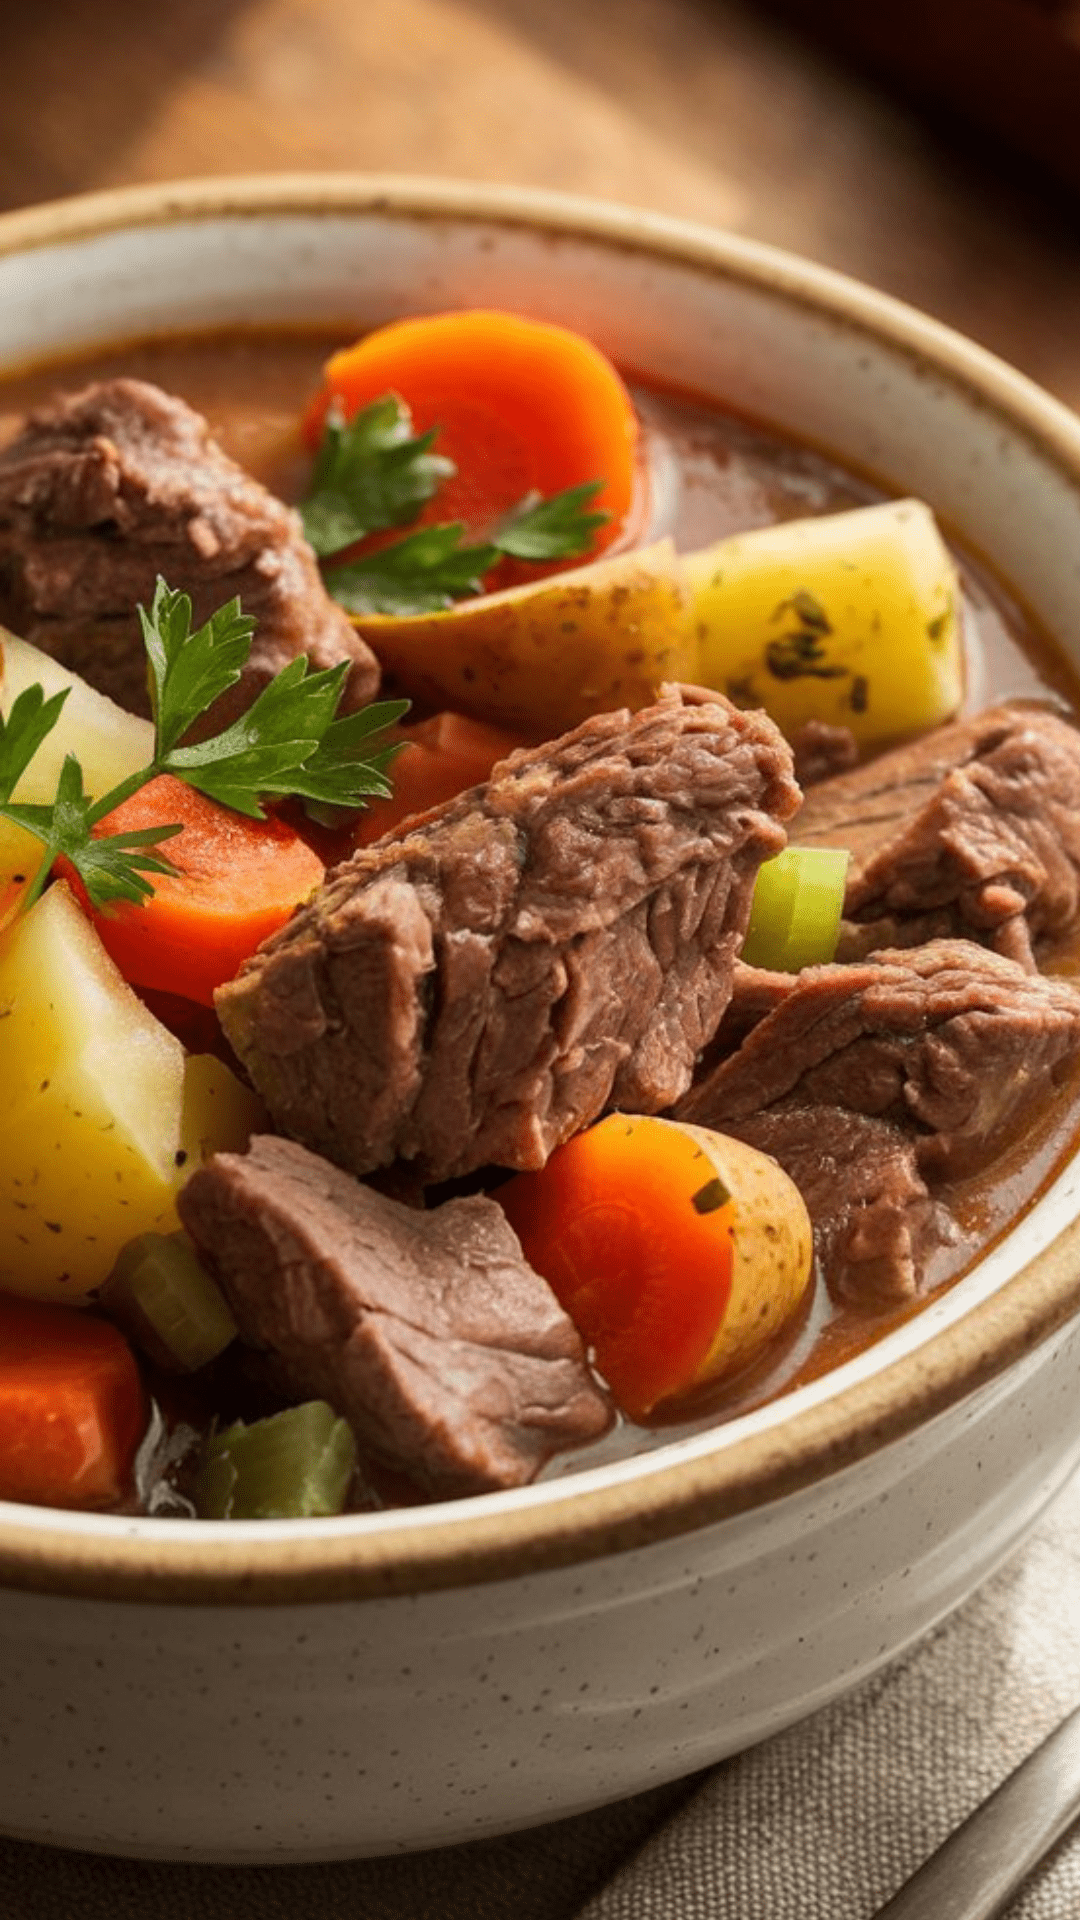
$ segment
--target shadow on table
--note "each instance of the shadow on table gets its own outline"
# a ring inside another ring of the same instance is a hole
[[[331,1920],[485,1920],[569,1920],[657,1829],[689,1800],[705,1776],[695,1775],[602,1809],[518,1834],[426,1853],[359,1861],[265,1868],[239,1868],[133,1861],[67,1852],[0,1839],[0,1915],[20,1920],[157,1920]]]
[[[174,86],[177,76],[209,59],[248,0],[169,0],[150,9],[144,0],[49,0],[36,5],[25,0],[0,0],[0,80],[4,104],[0,117],[0,208],[10,208],[75,192],[108,175],[113,156],[122,152],[160,105],[160,96]]]

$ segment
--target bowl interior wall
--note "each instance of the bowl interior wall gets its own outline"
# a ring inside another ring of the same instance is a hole
[[[578,231],[378,206],[349,213],[242,212],[138,224],[0,257],[0,366],[68,354],[86,346],[169,331],[240,323],[329,323],[356,332],[404,312],[467,305],[504,305],[564,322],[592,335],[623,367],[694,391],[805,438],[902,492],[917,493],[998,570],[1063,645],[1076,651],[1080,582],[1074,560],[1080,511],[1077,486],[1063,476],[1043,425],[1009,432],[991,401],[949,351],[943,329],[933,359],[920,335],[927,325],[887,301],[831,278],[847,299],[822,298],[822,274],[717,236],[713,247],[651,249],[652,222],[585,223]],[[986,357],[985,379],[993,390],[997,364]],[[1015,412],[1017,379],[1006,374]]]

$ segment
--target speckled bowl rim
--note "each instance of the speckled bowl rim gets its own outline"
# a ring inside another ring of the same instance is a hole
[[[509,1494],[371,1517],[219,1527],[5,1506],[0,1517],[0,1585],[62,1595],[193,1604],[273,1604],[386,1597],[514,1578],[680,1537],[810,1487],[903,1437],[996,1380],[1054,1336],[1080,1308],[1080,1220],[1074,1219],[1029,1263],[957,1321],[934,1332],[915,1350],[765,1430],[754,1431],[752,1414],[738,1436],[672,1461],[663,1449],[623,1462]],[[976,397],[1080,489],[1080,421],[1025,377],[941,324],[840,274],[760,243],[672,218],[542,191],[400,176],[290,174],[186,181],[89,194],[0,216],[0,257],[132,228],[223,217],[318,216],[380,212],[417,221],[473,220],[594,241],[607,248],[667,258],[709,275],[761,287],[786,301],[890,346]]]

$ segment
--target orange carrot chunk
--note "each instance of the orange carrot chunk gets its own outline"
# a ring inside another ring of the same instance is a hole
[[[702,1384],[743,1370],[790,1315],[804,1293],[812,1269],[811,1230],[800,1195],[775,1163],[736,1140],[659,1118],[613,1114],[558,1148],[540,1172],[519,1175],[496,1191],[531,1265],[546,1278],[580,1331],[620,1406],[635,1420]]]
[[[572,330],[499,311],[471,310],[399,320],[374,332],[329,359],[324,386],[306,412],[304,430],[310,445],[317,446],[328,406],[336,396],[348,416],[391,391],[408,404],[416,433],[438,428],[436,450],[454,461],[457,471],[425,506],[418,523],[462,521],[476,539],[534,489],[546,497],[591,480],[605,483],[589,506],[612,515],[593,535],[592,556],[616,539],[633,498],[638,430],[632,402],[617,372],[597,347]],[[535,564],[522,577],[537,577]]]
[[[147,1406],[137,1364],[125,1339],[113,1325],[72,1308],[40,1304],[0,1296],[0,1499],[66,1507],[104,1507],[117,1503],[129,1485],[135,1454],[146,1427]]]
[[[129,983],[183,996],[187,1000],[210,1006],[215,988],[229,980],[262,940],[278,929],[323,880],[324,863],[294,829],[272,815],[263,821],[250,819],[217,804],[171,775],[158,776],[101,821],[96,832],[110,834],[179,822],[184,831],[164,842],[162,850],[179,870],[176,875],[152,875],[153,895],[144,905],[121,901],[91,913],[104,945]],[[76,876],[67,873],[85,908],[87,903]]]
[[[524,743],[520,738],[455,713],[444,712],[398,734],[408,743],[393,763],[394,791],[390,798],[373,800],[350,831],[348,847],[337,857],[344,857],[356,847],[368,845],[412,815],[422,813],[487,780],[495,764]]]

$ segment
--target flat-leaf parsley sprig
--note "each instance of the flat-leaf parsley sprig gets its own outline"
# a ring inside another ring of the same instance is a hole
[[[150,875],[177,871],[160,846],[183,829],[180,824],[95,836],[95,829],[115,809],[155,777],[170,773],[230,809],[254,818],[265,818],[263,800],[292,796],[314,805],[354,809],[392,792],[386,770],[402,744],[380,738],[408,709],[408,700],[382,702],[337,718],[348,662],[313,673],[305,656],[298,656],[261,690],[246,713],[218,735],[186,745],[180,743],[219,696],[237,683],[249,655],[255,623],[234,599],[193,632],[191,599],[158,579],[151,609],[138,608],[149,663],[154,735],[153,758],[99,799],[85,795],[81,765],[75,755],[65,757],[53,801],[46,805],[15,802],[11,795],[58,719],[69,689],[46,698],[40,684],[23,689],[0,726],[0,814],[38,839],[45,849],[41,866],[23,898],[24,911],[40,896],[56,860],[63,856],[77,873],[94,907],[119,900],[142,902],[154,892]]]
[[[364,407],[347,422],[339,399],[328,410],[307,496],[299,507],[306,537],[317,554],[324,557],[338,552],[371,533],[410,523],[442,482],[456,474],[454,462],[431,451],[437,428],[414,436],[410,411],[396,395],[388,394]]]
[[[572,486],[547,498],[531,492],[480,542],[468,545],[461,522],[434,523],[347,560],[334,559],[369,535],[412,524],[444,480],[456,474],[455,462],[432,451],[438,429],[414,436],[409,408],[393,393],[377,398],[346,421],[339,401],[328,409],[308,494],[299,506],[306,537],[326,566],[325,583],[335,599],[353,614],[419,614],[445,609],[456,599],[484,592],[483,577],[505,554],[525,561],[544,562],[583,556],[591,546],[595,532],[611,518],[607,512],[588,508],[605,483],[600,479]]]

